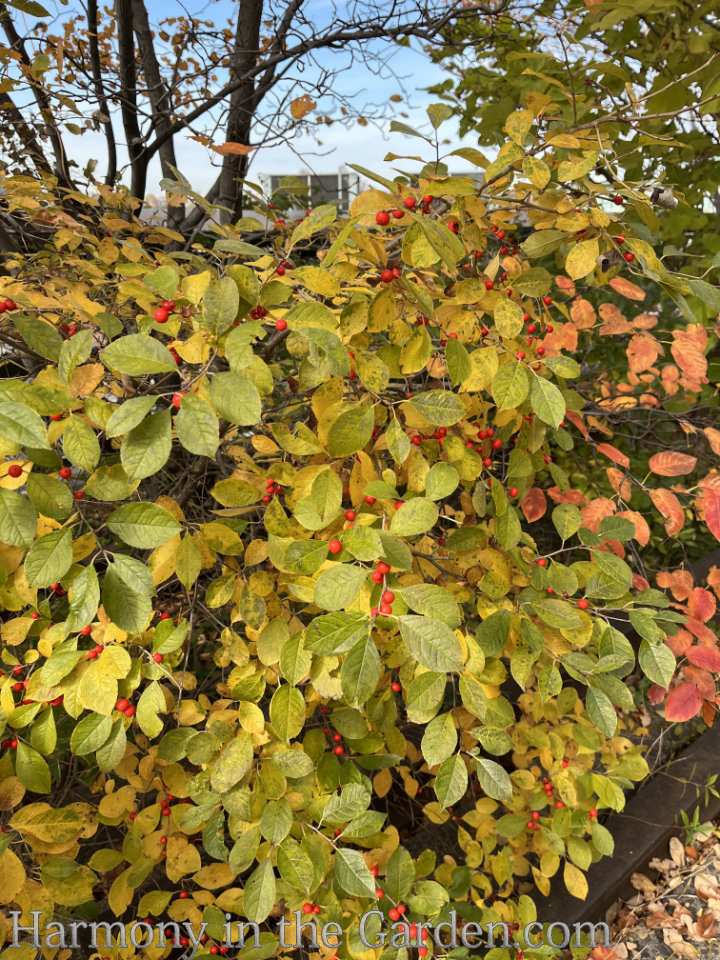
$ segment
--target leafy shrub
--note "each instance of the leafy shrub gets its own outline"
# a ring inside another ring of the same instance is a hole
[[[649,200],[635,187],[598,187],[588,176],[598,159],[597,138],[543,130],[541,97],[507,118],[508,141],[491,164],[475,151],[456,151],[484,168],[482,185],[430,163],[412,183],[378,176],[343,221],[329,205],[276,229],[267,247],[253,247],[228,225],[186,252],[171,252],[168,232],[133,220],[121,191],[66,211],[52,186],[6,175],[3,197],[48,233],[40,250],[6,259],[2,342],[16,368],[0,386],[0,554],[4,675],[0,695],[4,733],[0,794],[10,829],[2,836],[3,902],[22,908],[106,910],[127,921],[147,915],[209,923],[210,936],[221,940],[225,911],[263,923],[312,902],[349,932],[339,956],[365,956],[353,923],[366,909],[408,902],[408,917],[441,919],[452,906],[468,919],[532,920],[531,884],[545,894],[558,871],[575,897],[587,896],[586,868],[614,846],[596,812],[623,809],[625,792],[649,773],[641,746],[629,740],[626,713],[638,706],[627,681],[639,666],[670,721],[714,716],[718,644],[708,625],[715,598],[677,569],[650,583],[642,559],[687,525],[702,550],[720,533],[718,473],[705,468],[720,436],[706,421],[708,316],[718,293],[703,280],[669,275],[636,224]],[[462,859],[411,856],[399,838],[408,805],[456,833]],[[659,425],[664,444],[652,451],[629,429],[640,417]],[[619,626],[628,618],[640,639],[637,653]],[[645,299],[648,310],[629,319],[620,310]],[[680,450],[679,431],[692,438],[693,455]],[[668,288],[686,315],[665,308]],[[266,956],[278,948],[268,931]]]

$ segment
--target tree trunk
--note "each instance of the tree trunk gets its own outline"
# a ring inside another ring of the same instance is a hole
[[[240,0],[234,48],[230,66],[231,81],[241,79],[256,63],[259,51],[259,40],[261,20],[263,11],[263,0]],[[226,141],[249,144],[254,112],[255,83],[252,78],[243,83],[231,94],[226,134]],[[242,184],[238,182],[246,175],[248,164],[248,155],[230,155],[224,157],[220,179],[218,202],[232,210],[234,220],[242,215],[243,205]],[[222,220],[230,220],[230,214],[222,214]]]

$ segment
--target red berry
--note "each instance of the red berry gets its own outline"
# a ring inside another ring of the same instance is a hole
[[[375,892],[377,900],[378,899],[383,899],[385,895],[383,890],[378,888]]]
[[[169,816],[171,815],[171,811],[169,807],[165,807],[162,811],[162,815],[165,816]]]
[[[51,421],[56,421],[56,422],[62,419],[62,414],[54,414],[50,416]]]
[[[422,444],[422,436],[418,434],[411,438],[411,441],[414,445],[419,446]]]
[[[381,598],[382,602],[392,604],[395,598],[395,594],[389,590],[385,590]]]
[[[536,560],[536,565],[541,566],[539,567],[544,567],[548,564],[546,558],[540,558]]]
[[[374,582],[378,584],[382,582],[383,578],[383,574],[376,570],[371,573],[371,578]]]
[[[589,816],[592,820],[593,819],[597,817],[598,813],[597,809],[593,808],[589,811]]]
[[[537,811],[533,811],[531,815],[532,819],[532,820],[537,821],[539,820],[540,816],[539,812]]]
[[[546,327],[546,333],[552,333],[554,328],[553,327],[552,325],[548,324]]]
[[[495,438],[491,443],[492,449],[497,450],[501,449],[502,447],[502,442],[499,438]]]
[[[281,332],[287,329],[287,321],[281,318],[275,322],[275,326],[276,330],[281,331]]]
[[[328,548],[331,554],[338,554],[342,549],[342,545],[340,541],[335,539],[329,541]]]
[[[587,609],[588,605],[588,600],[584,598],[583,598],[579,600],[577,605],[581,609]]]
[[[130,718],[134,716],[136,711],[135,705],[130,704],[123,712],[125,716]]]
[[[518,489],[515,487],[511,487],[508,492],[510,497],[514,498],[518,496]]]
[[[18,464],[11,464],[8,469],[8,473],[10,477],[17,478],[22,475],[22,467]]]
[[[528,333],[533,334],[535,333],[537,328],[535,324],[533,323],[534,324],[529,324],[527,328],[528,332]]]
[[[623,200],[622,196],[618,195],[616,195],[613,202],[617,205],[621,205],[623,204]]]
[[[388,914],[389,918],[393,921],[398,921],[400,917],[399,911],[395,908],[391,908]]]
[[[334,742],[339,743],[342,741],[342,735],[336,732],[337,733],[333,734],[333,738]]]
[[[394,278],[393,270],[386,269],[381,272],[380,277],[381,281],[386,284],[391,283]]]
[[[382,603],[379,608],[379,612],[384,616],[388,616],[392,614],[392,608],[391,604]]]
[[[379,561],[377,565],[377,569],[380,574],[385,575],[390,572],[390,565],[383,561]]]
[[[552,299],[550,296],[547,296],[543,297],[543,302],[546,306],[550,306],[552,303]]]
[[[124,712],[130,705],[129,701],[124,698],[120,698],[116,703],[116,709],[120,712]]]
[[[628,252],[624,254],[624,258],[626,262],[630,263],[634,261],[635,257],[633,253],[632,252]]]
[[[545,351],[544,347],[541,346],[537,348],[537,352],[538,356],[540,356],[544,355]]]
[[[560,809],[564,807],[564,805],[563,801],[559,800],[557,800],[555,805],[557,809]]]
[[[423,204],[428,205],[433,201],[434,197],[431,195],[424,195],[422,199]]]
[[[162,662],[164,658],[162,654],[158,652],[156,652],[152,657],[153,661],[158,664]]]
[[[36,611],[31,614],[31,618],[34,620],[38,619],[40,616],[40,614]]]
[[[370,867],[370,871],[373,876],[377,878],[379,871],[378,865],[374,865]]]
[[[615,238],[617,243],[621,245],[625,243],[626,239],[624,234],[620,234]]]
[[[170,614],[166,612],[162,612],[159,616],[159,619],[162,621],[169,619],[170,619]]]
[[[313,904],[312,910],[313,914],[317,915],[321,913],[321,908],[319,905],[315,904],[314,906]]]
[[[345,511],[344,515],[346,520],[349,521],[354,521],[356,517],[355,511],[350,509],[346,511]]]
[[[550,595],[554,594],[554,588],[550,587],[549,586],[546,590],[546,592],[549,596]]]
[[[338,743],[338,745],[334,747],[334,751],[333,751],[336,756],[340,756],[344,753],[344,749],[342,745]]]
[[[74,499],[78,501],[83,499],[84,497],[84,492],[81,490],[79,490],[74,493]]]
[[[396,219],[401,219],[404,215],[404,211],[396,209],[392,211],[392,217]]]
[[[98,652],[94,649],[87,653],[87,659],[93,660],[97,658],[98,656]]]
[[[521,350],[516,352],[516,357],[519,361],[524,359],[526,355],[524,351]]]
[[[161,307],[154,311],[153,315],[153,319],[158,323],[163,324],[167,322],[169,314],[167,310]]]
[[[372,505],[376,502],[376,498],[372,497],[373,496],[366,495],[364,499],[365,499],[365,503],[369,504],[367,505]]]
[[[494,287],[494,282],[491,280],[486,280],[485,283],[485,289],[489,291],[493,289]]]
[[[18,740],[14,738],[10,740],[9,746],[11,750],[16,750],[18,747]]]
[[[404,204],[407,209],[414,209],[416,205],[416,200],[412,197],[406,197],[404,200]]]
[[[86,636],[90,635],[92,631],[92,626],[90,625],[86,625],[79,631],[81,635]]]
[[[485,457],[482,462],[484,467],[488,468],[492,465],[492,461],[490,457]]]
[[[396,693],[400,692],[402,688],[400,683],[396,681],[394,681],[391,685],[391,690]]]
[[[276,274],[279,276],[284,276],[286,271],[284,267],[280,264],[276,269]]]
[[[390,219],[390,214],[386,211],[379,211],[376,215],[376,222],[378,225],[385,226],[389,223]]]
[[[67,480],[72,476],[72,472],[71,468],[67,467],[62,467],[59,471],[59,475],[61,479]]]
[[[404,502],[403,500],[399,500],[394,503],[394,508],[396,511],[398,510],[403,506]]]
[[[182,393],[175,393],[172,398],[172,405],[177,409],[179,409],[181,404],[182,398],[185,395]]]

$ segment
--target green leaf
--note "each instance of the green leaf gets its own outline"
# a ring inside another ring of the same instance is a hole
[[[110,618],[118,627],[129,632],[138,633],[143,630],[152,613],[152,597],[155,591],[152,577],[146,567],[138,561],[120,554],[114,554],[102,581],[102,600],[105,611]]]
[[[175,418],[175,427],[178,439],[185,449],[198,456],[215,457],[219,443],[219,423],[216,415],[210,406],[200,398],[193,395],[182,397],[181,406]]]
[[[389,451],[395,463],[402,464],[406,459],[410,451],[410,440],[396,418],[393,419],[386,432],[386,439]]]
[[[511,361],[500,368],[493,380],[491,390],[493,398],[499,411],[516,408],[526,399],[529,389],[529,382],[525,365],[519,361]]]
[[[117,406],[109,418],[105,428],[106,436],[112,438],[126,434],[141,423],[156,403],[156,397],[151,395],[146,397],[139,397],[128,400]]]
[[[367,571],[363,568],[346,564],[335,564],[321,572],[316,582],[314,591],[313,602],[322,609],[332,611],[337,611],[347,607],[356,599],[367,576]]]
[[[109,344],[102,352],[102,359],[107,367],[120,373],[132,376],[173,372],[177,370],[177,365],[170,351],[158,340],[145,334],[132,334],[118,339]]]
[[[146,285],[150,290],[159,295],[161,299],[168,300],[173,299],[177,290],[179,279],[178,273],[171,267],[164,266],[146,274],[143,279]]]
[[[112,720],[107,717],[92,713],[84,717],[74,728],[70,738],[70,748],[75,756],[85,756],[99,749],[107,741],[112,729]]]
[[[434,787],[435,792],[442,809],[446,809],[459,801],[467,791],[469,779],[466,765],[461,756],[456,754],[446,759],[441,765],[436,775]]]
[[[145,502],[124,504],[112,513],[107,521],[108,528],[130,546],[143,549],[153,549],[167,542],[181,530],[181,526],[167,510],[157,504]]]
[[[445,351],[445,359],[453,386],[458,386],[470,376],[472,372],[472,365],[469,354],[464,345],[454,338],[449,338],[446,344]]]
[[[60,521],[67,519],[73,510],[73,499],[72,492],[66,483],[46,474],[34,472],[28,477],[26,487],[28,497],[40,515]]]
[[[312,861],[309,856],[298,842],[290,838],[286,838],[280,845],[277,855],[277,864],[280,875],[286,882],[308,894],[312,891],[315,879],[315,871]]]
[[[76,367],[87,360],[90,355],[93,343],[93,331],[89,329],[83,329],[76,332],[74,336],[63,341],[58,362],[58,373],[62,382],[68,384]]]
[[[237,318],[240,304],[239,288],[232,278],[224,277],[210,282],[204,295],[202,310],[202,323],[213,335],[217,337],[230,328]]]
[[[411,610],[426,616],[431,616],[453,628],[459,627],[462,619],[462,613],[458,604],[447,589],[434,584],[421,583],[407,587],[403,587],[400,591],[401,596]]]
[[[34,587],[45,588],[58,581],[66,574],[72,563],[72,536],[69,528],[55,531],[40,538],[34,542],[27,555],[25,562],[25,573],[29,584]]]
[[[556,386],[543,377],[535,375],[531,384],[530,402],[534,411],[542,421],[557,429],[564,418],[566,410],[566,404],[561,392]]]
[[[586,708],[590,719],[594,726],[608,737],[613,737],[617,727],[617,717],[615,709],[609,697],[603,692],[593,687],[589,687],[586,694]]]
[[[335,875],[339,884],[344,891],[351,896],[370,897],[375,897],[375,881],[360,852],[355,850],[342,847],[335,850]]]
[[[482,789],[487,795],[496,800],[508,803],[512,798],[513,792],[512,783],[508,774],[497,762],[483,758],[476,761],[476,767],[478,780]]]
[[[63,433],[63,453],[67,460],[74,466],[89,473],[93,471],[100,458],[100,445],[95,432],[89,424],[78,416],[71,415]]]
[[[580,619],[576,611],[570,603],[555,599],[546,599],[548,600],[533,601],[533,607],[541,621],[551,627],[558,629],[577,629],[580,625]]]
[[[386,864],[384,887],[388,896],[395,902],[403,900],[411,890],[415,879],[415,871],[412,858],[406,849],[401,845],[396,848]]]
[[[390,525],[390,533],[395,536],[406,537],[418,535],[426,532],[432,528],[438,519],[438,508],[431,500],[423,498],[415,498],[407,501],[397,510],[393,514]]]
[[[0,437],[4,438],[25,448],[49,449],[45,425],[40,416],[33,410],[23,404],[12,402],[0,402]]]
[[[414,409],[429,422],[437,426],[452,426],[462,419],[466,414],[466,409],[461,399],[455,394],[448,391],[435,390],[415,395],[409,402]]]
[[[34,749],[20,741],[18,745],[15,764],[15,773],[22,784],[30,791],[41,794],[49,794],[51,790],[51,775],[48,765],[41,755]]]
[[[67,620],[67,627],[69,632],[78,631],[92,622],[97,612],[100,600],[100,592],[97,574],[93,565],[83,568],[73,581],[69,591],[69,612]]]
[[[121,446],[121,460],[124,471],[130,482],[135,482],[153,475],[165,465],[169,458],[172,446],[171,429],[171,415],[169,410],[163,410],[148,417],[124,437]]]
[[[668,689],[676,667],[675,657],[667,645],[663,643],[651,643],[643,638],[640,645],[638,656],[639,665],[648,679],[662,687]]]
[[[272,865],[269,859],[265,859],[258,865],[245,883],[243,898],[243,912],[250,921],[260,923],[266,920],[276,901],[276,881]]]
[[[260,395],[255,385],[247,378],[233,372],[215,373],[210,384],[210,398],[213,405],[220,416],[234,424],[248,426],[257,424],[261,419],[262,405]]]
[[[351,405],[345,404],[342,411],[329,427],[327,444],[329,454],[333,457],[339,458],[348,456],[364,448],[371,439],[374,425],[374,408],[370,406],[357,404]]]
[[[427,724],[421,743],[422,753],[429,767],[437,766],[450,757],[453,753],[457,745],[457,733],[452,715],[448,712],[437,716]]]
[[[462,646],[454,633],[445,623],[430,617],[408,615],[399,618],[400,632],[411,656],[429,670],[444,673],[451,671],[461,671],[463,664]]]
[[[425,491],[428,498],[434,501],[439,501],[448,497],[456,490],[459,483],[459,475],[457,471],[452,465],[442,462],[438,462],[431,467],[425,478]]]
[[[53,709],[45,709],[33,722],[31,734],[31,745],[40,755],[47,756],[53,753],[57,744],[57,731],[55,722]]]
[[[365,636],[355,644],[346,656],[343,662],[340,676],[343,695],[346,701],[351,705],[358,708],[363,706],[375,691],[382,672],[380,657],[374,642],[370,636]]]
[[[143,691],[137,703],[136,719],[143,733],[150,739],[157,737],[162,731],[164,724],[159,714],[167,709],[166,701],[161,687],[156,681],[152,681]]]
[[[582,524],[582,517],[578,508],[572,504],[560,504],[552,511],[552,521],[559,535],[564,542],[576,533]]]
[[[127,736],[121,717],[114,721],[110,735],[106,741],[96,752],[96,759],[100,770],[104,772],[108,772],[116,767],[123,759],[127,745]]]
[[[321,822],[338,825],[350,821],[367,810],[371,801],[371,794],[367,788],[357,783],[348,783],[342,789],[340,793],[333,793],[328,800],[322,814]]]
[[[186,535],[182,540],[175,555],[175,568],[178,580],[188,591],[196,581],[202,566],[202,556],[199,549],[192,537]]]
[[[270,800],[263,810],[260,823],[262,836],[270,843],[276,846],[287,836],[291,828],[293,820],[293,813],[287,800],[283,798],[279,800]]]
[[[276,690],[271,699],[269,709],[270,721],[278,737],[284,740],[291,740],[301,732],[305,721],[305,702],[301,692],[296,688],[286,684],[281,684]]]
[[[54,363],[58,362],[62,346],[64,341],[54,326],[38,317],[32,316],[18,315],[13,317],[13,323],[28,347],[46,359]]]
[[[250,734],[245,731],[240,731],[225,747],[223,751],[214,763],[211,770],[210,782],[212,789],[221,794],[228,792],[245,776],[252,766],[253,762],[253,746]]]
[[[308,628],[305,641],[306,649],[323,655],[346,652],[356,645],[360,639],[368,633],[369,621],[366,615],[361,613],[353,613],[340,612],[314,617]]]
[[[0,487],[0,541],[10,546],[26,549],[32,544],[36,531],[38,519],[38,513],[28,498],[14,491],[5,489]]]

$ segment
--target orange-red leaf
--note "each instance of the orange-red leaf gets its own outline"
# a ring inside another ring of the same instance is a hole
[[[645,292],[629,281],[621,277],[615,277],[609,281],[609,285],[620,295],[632,300],[641,301],[645,299]]]
[[[687,682],[682,682],[671,691],[667,698],[665,706],[665,715],[667,720],[673,722],[683,722],[691,719],[699,713],[702,705],[702,696],[694,684]]]
[[[720,430],[711,427],[707,427],[703,430],[714,453],[720,456]]]
[[[676,495],[670,491],[665,489],[649,490],[650,497],[655,506],[665,519],[665,525],[668,535],[673,536],[677,534],[683,527],[685,522],[685,516],[681,505]]]
[[[701,350],[693,343],[686,341],[675,341],[671,346],[671,353],[683,375],[692,381],[700,383],[705,382],[708,362]]]
[[[657,574],[657,585],[664,589],[670,589],[676,600],[681,602],[687,599],[690,595],[694,586],[694,579],[692,573],[687,570],[676,570],[671,572],[663,571]]]
[[[715,614],[716,606],[716,602],[715,598],[711,592],[701,587],[697,587],[692,590],[688,599],[688,610],[691,616],[705,623],[712,619]]]
[[[689,455],[673,451],[663,451],[652,456],[649,461],[649,467],[652,472],[660,476],[669,477],[674,477],[684,475],[690,473],[695,467],[697,463],[697,458]]]
[[[521,503],[521,508],[527,521],[531,523],[536,521],[545,515],[547,508],[547,500],[543,490],[537,487],[533,487],[527,493]]]
[[[256,148],[236,142],[229,141],[219,146],[211,145],[211,148],[217,153],[223,156],[230,155],[246,155],[253,151]]]
[[[634,524],[635,528],[634,538],[641,546],[645,546],[649,542],[650,536],[650,530],[646,520],[641,514],[635,511],[627,510],[616,513],[618,516],[629,520]]]
[[[626,468],[630,466],[630,461],[627,456],[611,444],[606,443],[602,443],[597,446],[597,452],[603,454],[617,464]]]
[[[720,541],[720,491],[714,488],[704,486],[702,494],[698,501],[702,508],[706,524],[715,537]]]
[[[630,370],[635,373],[639,373],[649,369],[654,365],[658,357],[663,351],[662,346],[655,337],[646,333],[633,335],[627,348],[627,353]]]
[[[693,664],[699,667],[716,672],[720,671],[720,651],[716,648],[704,646],[693,646],[688,649],[685,654],[688,660]]]
[[[578,329],[588,329],[595,325],[596,319],[595,310],[590,302],[581,297],[577,297],[573,302],[570,309],[570,315],[573,322]]]

